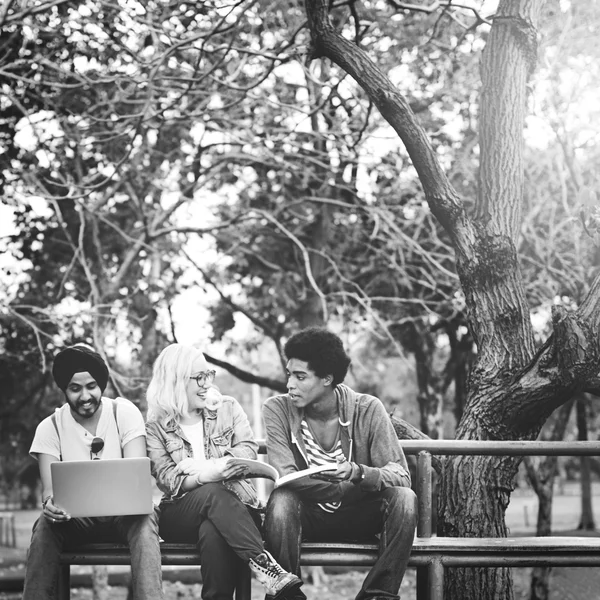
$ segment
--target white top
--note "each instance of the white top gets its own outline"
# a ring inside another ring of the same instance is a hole
[[[309,467],[318,466],[326,464],[336,463],[338,458],[344,457],[341,441],[338,431],[334,445],[330,450],[324,450],[313,435],[307,422],[303,419],[301,423],[301,431],[307,454],[308,464]],[[332,513],[339,508],[341,502],[337,502],[317,503],[322,510]]]
[[[193,458],[199,460],[205,460],[204,443],[204,421],[202,418],[199,422],[193,425],[184,425],[180,423],[180,426],[186,438],[190,443],[192,448]]]
[[[94,456],[98,458],[122,458],[122,449],[127,443],[136,438],[145,435],[145,428],[143,416],[137,407],[131,402],[123,398],[116,398],[117,405],[118,435],[111,398],[102,397],[102,409],[95,436],[90,433],[73,418],[68,403],[56,409],[54,414],[60,438],[50,416],[41,421],[37,427],[30,451],[30,455],[36,459],[40,453],[48,454],[64,461],[81,460],[89,460],[92,438],[99,437],[104,440],[104,449]]]

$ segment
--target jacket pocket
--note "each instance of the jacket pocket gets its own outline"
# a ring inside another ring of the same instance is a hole
[[[211,442],[218,446],[229,446],[234,433],[233,426],[222,431],[218,432],[219,433],[210,437]]]

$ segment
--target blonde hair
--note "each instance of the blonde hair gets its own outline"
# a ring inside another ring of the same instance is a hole
[[[152,377],[147,390],[146,395],[148,406],[148,421],[160,420],[164,417],[169,416],[177,421],[188,415],[189,407],[186,389],[192,370],[193,362],[203,353],[197,347],[181,344],[171,344],[162,351],[154,363]],[[222,397],[217,388],[211,387],[207,392],[207,407],[215,411],[222,402]]]

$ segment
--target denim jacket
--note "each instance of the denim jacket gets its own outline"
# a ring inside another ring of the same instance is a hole
[[[146,423],[146,439],[148,455],[151,461],[151,468],[159,489],[164,493],[160,503],[173,502],[187,493],[180,488],[186,476],[174,472],[175,467],[180,461],[193,455],[191,445],[178,423],[172,418],[168,416],[159,421],[150,421]],[[216,410],[204,409],[204,451],[207,459],[229,456],[256,459],[258,446],[253,437],[253,433],[246,415],[239,403],[231,396],[222,396],[222,403]],[[257,493],[251,481],[242,479],[221,482],[245,504],[255,508],[260,506]]]
[[[384,406],[378,398],[365,394],[360,394],[340,383],[335,389],[341,427],[340,437],[343,453],[348,460],[363,466],[364,478],[357,486],[349,482],[331,483],[316,479],[300,480],[289,484],[290,488],[301,494],[305,500],[316,502],[335,501],[361,493],[375,492],[390,487],[410,487],[411,480],[406,459],[388,415]],[[308,464],[307,454],[301,430],[301,422],[304,417],[303,410],[295,407],[291,402],[288,394],[270,397],[264,404],[263,413],[267,436],[267,451],[269,463],[275,467],[281,476],[306,468]]]

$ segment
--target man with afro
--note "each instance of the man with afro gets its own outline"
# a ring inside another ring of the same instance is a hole
[[[308,328],[292,336],[285,345],[288,393],[270,398],[265,403],[263,411],[267,435],[268,460],[282,476],[324,463],[337,463],[335,471],[298,479],[274,490],[268,501],[265,524],[266,547],[285,570],[299,575],[300,541],[331,542],[365,542],[379,536],[379,557],[365,579],[355,600],[396,600],[411,550],[416,524],[416,497],[410,488],[411,480],[405,457],[385,408],[380,400],[370,395],[358,393],[343,384],[350,362],[339,336],[321,328]],[[305,598],[301,591],[294,598]]]

